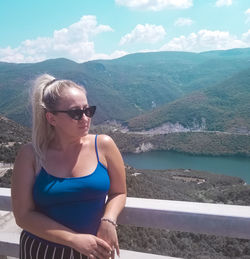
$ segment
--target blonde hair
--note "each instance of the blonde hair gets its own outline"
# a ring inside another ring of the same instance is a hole
[[[49,144],[55,136],[55,131],[53,125],[49,124],[46,118],[46,112],[56,110],[59,102],[62,95],[62,91],[67,88],[76,88],[84,92],[86,96],[86,91],[84,87],[78,85],[72,81],[68,80],[59,80],[48,74],[43,74],[36,79],[34,83],[31,100],[32,104],[32,142],[36,155],[37,162],[40,164],[45,158],[45,153],[47,149]]]

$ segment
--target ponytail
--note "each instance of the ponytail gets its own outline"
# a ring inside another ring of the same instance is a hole
[[[34,84],[32,96],[32,113],[33,117],[32,126],[32,143],[39,161],[44,160],[44,155],[49,143],[54,137],[54,130],[52,126],[48,122],[46,118],[46,107],[43,101],[43,97],[45,90],[46,86],[55,78],[47,74],[45,74],[39,77],[38,77]]]

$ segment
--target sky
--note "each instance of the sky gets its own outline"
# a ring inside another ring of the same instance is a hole
[[[167,51],[179,51],[198,52],[236,48],[245,48],[250,47],[250,0],[70,0],[0,0],[0,61],[15,63],[32,63],[55,58],[67,58],[80,63],[97,59],[114,59],[124,55],[138,52]]]

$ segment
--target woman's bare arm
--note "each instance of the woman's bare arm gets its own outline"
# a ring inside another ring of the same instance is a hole
[[[121,154],[113,140],[109,137],[105,135],[99,135],[100,140],[101,152],[106,161],[108,171],[110,178],[110,188],[108,196],[108,199],[103,217],[104,218],[109,219],[114,222],[116,222],[119,215],[125,205],[127,192],[126,189],[126,179],[124,163]],[[114,225],[107,221],[102,221],[99,229],[98,236],[102,238],[106,241],[112,246],[115,246],[118,256],[119,254],[119,246],[117,236]],[[114,258],[114,255],[111,257]]]
[[[12,184],[11,191],[13,211],[17,225],[31,233],[32,233],[44,239],[57,243],[72,247],[87,256],[94,251],[103,255],[99,258],[108,258],[108,253],[111,249],[109,245],[104,241],[92,235],[82,234],[77,233],[70,229],[60,224],[35,210],[35,205],[33,200],[32,191],[35,179],[35,158],[33,149],[30,143],[21,148],[16,158],[16,159],[12,176]]]
[[[108,200],[105,211],[104,216],[105,217],[112,219],[115,221],[124,207],[125,205],[127,192],[126,187],[126,179],[124,163],[121,154],[113,140],[110,137],[106,136],[103,139],[104,148],[105,152],[105,156],[107,163],[107,167],[110,178],[110,188],[108,196]]]

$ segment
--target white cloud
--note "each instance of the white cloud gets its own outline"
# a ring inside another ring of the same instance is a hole
[[[245,23],[250,23],[250,8],[245,11],[246,19]]]
[[[250,8],[246,10],[245,13],[246,15],[250,15]]]
[[[236,36],[230,35],[230,32],[220,31],[201,30],[196,33],[192,33],[187,36],[182,35],[182,36],[174,38],[170,41],[162,46],[159,50],[180,51],[184,51],[199,52],[211,50],[221,50],[235,48],[242,48],[250,46],[250,42],[247,40],[250,34],[250,30],[249,29],[248,34],[244,35],[246,36],[242,35],[242,39],[238,39]]]
[[[97,21],[95,16],[83,16],[79,21],[73,24],[66,28],[59,30],[55,30],[52,37],[39,37],[35,39],[26,40],[21,43],[19,47],[14,48],[9,47],[0,49],[0,61],[13,62],[19,63],[22,62],[36,62],[51,58],[65,57],[76,61],[81,62],[93,59],[96,55],[95,50],[93,39],[96,35],[104,32],[108,32],[113,31],[111,27],[107,25],[98,25]]]
[[[182,18],[178,18],[175,22],[175,26],[189,26],[193,24],[193,20],[189,19],[191,18],[186,18],[180,17]]]
[[[120,45],[123,45],[129,43],[141,42],[142,43],[150,43],[152,44],[157,42],[163,39],[166,34],[166,32],[163,26],[159,25],[161,26],[146,24],[144,25],[138,24],[131,32],[123,36],[120,41]]]
[[[231,6],[232,4],[232,0],[217,0],[215,4],[217,8],[218,7],[227,6]]]
[[[243,33],[242,38],[243,41],[249,44],[247,45],[250,46],[250,29],[245,33]]]
[[[184,9],[192,7],[193,3],[193,0],[115,0],[116,4],[128,7],[132,9],[146,10],[153,11],[160,11],[167,8],[171,8]]]
[[[129,54],[128,52],[120,50],[117,50],[115,51],[109,55],[107,54],[95,54],[93,59],[115,59],[126,55]]]

